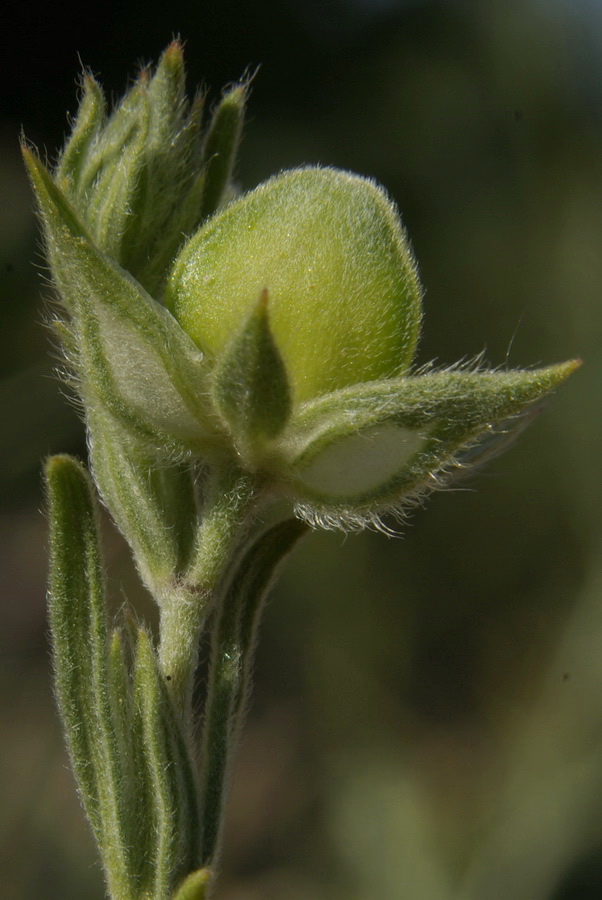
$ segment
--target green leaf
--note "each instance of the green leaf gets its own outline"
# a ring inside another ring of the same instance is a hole
[[[64,302],[74,319],[81,386],[87,402],[103,404],[117,418],[151,446],[173,452],[191,449],[208,453],[219,442],[207,401],[208,381],[202,355],[164,307],[154,301],[129,274],[94,246],[82,222],[37,158],[26,148],[24,152],[46,228],[47,243],[54,277]]]
[[[213,878],[213,874],[209,868],[203,868],[191,873],[184,881],[173,895],[172,900],[206,900]]]
[[[69,456],[50,458],[46,468],[49,504],[51,562],[50,573],[49,607],[58,705],[65,727],[67,742],[81,796],[100,848],[109,887],[113,896],[125,899],[135,897],[136,876],[132,866],[133,827],[132,812],[127,789],[126,767],[123,756],[123,713],[115,709],[115,697],[122,692],[123,681],[120,674],[115,677],[115,652],[109,656],[109,649],[96,506],[91,485],[83,467]]]
[[[298,512],[317,524],[356,523],[358,527],[375,516],[437,486],[466,450],[485,437],[515,431],[538,403],[572,373],[579,364],[574,361],[538,370],[499,372],[450,370],[373,383],[337,392],[305,405],[291,423],[287,433],[278,444],[283,455],[279,467],[299,504]]]
[[[85,473],[76,461],[64,456],[55,456],[48,461],[46,469],[50,530],[49,618],[53,644],[56,695],[66,734],[67,742],[81,798],[95,833],[101,834],[97,777],[94,762],[95,729],[88,711],[93,706],[92,685],[92,663],[89,651],[91,619],[91,602],[98,604],[104,589],[97,530],[96,514]]]
[[[221,100],[213,116],[206,139],[204,150],[204,162],[206,169],[201,211],[201,218],[209,217],[218,209],[224,199],[232,173],[241,135],[248,90],[247,84],[239,84],[227,92]]]
[[[125,773],[124,778],[124,790],[131,786],[133,779],[133,771],[129,765],[130,759],[130,733],[132,716],[131,687],[128,669],[127,651],[122,630],[114,629],[109,643],[108,664],[108,684],[113,712],[113,718],[116,736],[120,749],[120,754],[124,764]]]
[[[205,717],[202,739],[202,757],[203,864],[212,864],[218,854],[223,806],[226,798],[232,754],[236,746],[249,694],[252,661],[263,604],[280,566],[307,530],[307,526],[298,520],[290,519],[279,523],[268,530],[249,549],[236,569],[218,612],[214,626]]]
[[[139,774],[142,782],[141,788],[150,805],[148,820],[150,843],[148,858],[152,866],[152,900],[162,900],[170,896],[176,884],[199,863],[199,818],[197,790],[192,762],[184,738],[180,733],[175,714],[148,635],[142,628],[139,633],[134,674],[134,697],[141,728],[143,759],[143,768]]]
[[[83,92],[78,112],[68,141],[60,157],[56,172],[57,182],[68,196],[76,197],[80,192],[80,187],[82,180],[82,170],[86,163],[90,152],[105,122],[106,110],[106,104],[102,88],[91,75],[86,74],[83,79]]]
[[[263,290],[255,308],[240,332],[234,339],[217,366],[214,378],[214,395],[216,407],[229,428],[233,438],[241,453],[252,458],[254,449],[260,450],[266,441],[276,437],[285,426],[291,411],[291,395],[285,366],[270,329],[268,307],[268,292]]]
[[[200,219],[205,167],[201,142],[202,98],[198,95],[191,105],[186,97],[183,47],[179,41],[173,41],[164,52],[153,75],[146,67],[107,120],[101,87],[89,76],[85,76],[79,112],[56,171],[56,180],[87,226],[96,245],[132,274],[154,296],[160,296],[169,266],[186,234],[196,227]]]
[[[92,409],[88,410],[87,421],[90,434],[90,454],[95,481],[116,523],[131,547],[142,578],[156,600],[160,603],[166,586],[178,578],[189,562],[196,531],[197,517],[191,470],[187,463],[159,466],[155,457],[116,422]]]
[[[145,163],[145,148],[149,138],[151,112],[145,83],[139,80],[112,115],[89,156],[88,171],[84,174],[83,183],[91,185],[85,194],[78,192],[76,203],[78,209],[85,210],[85,218],[91,227],[95,242],[99,248],[121,264],[125,264],[123,248],[126,231],[130,228],[132,208],[136,198]]]
[[[173,41],[163,54],[153,76],[148,83],[149,125],[136,190],[129,205],[129,216],[124,235],[120,263],[135,275],[150,293],[157,296],[161,293],[168,268],[187,232],[196,226],[200,216],[203,164],[201,142],[202,99],[199,94],[191,105],[186,98],[183,47],[179,41]]]

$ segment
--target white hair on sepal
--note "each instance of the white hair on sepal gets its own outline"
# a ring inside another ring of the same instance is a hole
[[[388,537],[402,537],[402,531],[388,524],[386,519],[391,519],[400,526],[407,526],[414,508],[423,508],[427,498],[434,492],[458,490],[454,483],[467,475],[475,466],[463,459],[464,454],[472,447],[478,444],[477,439],[465,443],[434,469],[426,474],[421,484],[409,489],[407,493],[377,509],[365,509],[349,507],[322,507],[306,503],[297,503],[294,508],[294,514],[313,528],[332,531],[355,532],[366,530],[378,532]]]
[[[486,350],[484,349],[472,356],[466,356],[461,358],[455,362],[450,364],[439,364],[436,358],[420,365],[414,368],[408,373],[406,377],[417,377],[425,375],[464,372],[489,372],[504,371],[502,367],[493,367],[485,360]]]

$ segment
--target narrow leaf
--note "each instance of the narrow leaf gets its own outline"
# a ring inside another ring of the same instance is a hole
[[[141,629],[138,640],[135,670],[135,701],[141,725],[144,759],[144,771],[140,774],[145,783],[143,791],[150,799],[152,824],[150,857],[153,867],[153,899],[160,900],[169,896],[180,879],[198,864],[198,806],[192,766],[183,738],[180,734],[167,691],[157,664],[156,656],[146,632]]]
[[[131,863],[131,810],[125,788],[121,716],[116,717],[113,700],[115,685],[110,676],[109,652],[103,581],[95,503],[92,488],[84,468],[69,456],[50,458],[46,468],[50,513],[51,535],[50,618],[54,649],[57,695],[74,769],[83,800],[98,841],[109,887],[115,897],[134,897],[135,877]]]
[[[68,747],[81,798],[97,838],[102,839],[97,777],[95,766],[95,722],[90,714],[94,701],[92,693],[92,664],[89,649],[90,605],[101,597],[104,589],[95,510],[87,477],[82,467],[69,456],[56,456],[49,460],[46,467],[50,530],[49,618],[53,645],[56,697],[65,729]]]
[[[97,247],[123,265],[127,262],[124,253],[125,237],[132,219],[132,207],[139,191],[139,185],[145,162],[145,148],[149,137],[150,123],[150,111],[146,86],[142,81],[135,85],[115,112],[104,131],[96,155],[103,159],[100,170],[86,199],[86,206],[80,201],[77,208],[85,208],[86,221],[90,223]]]
[[[537,370],[500,372],[452,370],[373,383],[333,393],[302,407],[280,444],[293,474],[289,476],[302,514],[318,522],[321,515],[349,518],[362,513],[375,514],[436,485],[447,469],[454,466],[460,454],[486,436],[499,431],[511,432],[520,427],[538,403],[572,373],[580,362],[572,362]]]
[[[120,747],[120,754],[127,772],[124,778],[123,788],[127,790],[132,782],[132,773],[129,765],[130,735],[132,715],[131,690],[126,653],[122,632],[116,628],[111,635],[108,660],[108,680],[116,737]]]
[[[75,192],[69,197],[81,211],[85,211],[86,219],[104,251],[110,249],[103,242],[102,230],[98,226],[97,218],[105,208],[105,216],[110,214],[107,208],[107,190],[111,191],[111,183],[114,177],[124,184],[134,184],[132,167],[137,167],[143,145],[144,134],[148,132],[148,118],[149,114],[145,78],[139,78],[112,112],[99,134],[79,173]],[[114,197],[122,211],[127,199],[126,194],[120,198]],[[113,246],[117,235],[104,235]]]
[[[203,864],[215,862],[219,847],[223,806],[225,802],[233,754],[241,727],[249,692],[252,661],[259,621],[263,603],[276,576],[278,568],[307,530],[307,526],[294,518],[277,524],[267,531],[249,550],[240,564],[225,595],[215,623],[210,662],[209,682],[202,741],[202,758]]]
[[[166,447],[198,449],[213,440],[206,401],[208,382],[202,355],[166,309],[152,299],[136,281],[115,262],[95,247],[80,219],[37,158],[25,147],[24,153],[46,227],[48,250],[56,283],[67,308],[74,317],[80,348],[83,387],[90,397],[105,404],[113,413],[147,440]]]
[[[77,197],[81,178],[81,173],[94,142],[100,132],[105,120],[106,110],[106,104],[102,88],[91,75],[85,74],[83,81],[83,94],[70,137],[61,155],[56,172],[56,178],[58,183],[68,196]]]
[[[214,114],[207,137],[204,152],[205,163],[207,167],[201,213],[202,218],[212,215],[222,203],[232,172],[241,135],[248,89],[246,84],[239,84],[226,93],[219,104]]]
[[[185,72],[183,47],[180,41],[174,39],[162,54],[153,76],[148,87],[148,94],[151,111],[151,128],[149,136],[151,147],[163,147],[166,138],[171,138],[181,124],[184,117],[185,91]]]
[[[168,269],[188,229],[197,220],[200,197],[198,181],[202,170],[200,131],[202,104],[195,100],[190,110],[185,93],[185,73],[182,44],[174,40],[163,54],[153,76],[148,83],[149,126],[143,150],[143,156],[136,188],[129,205],[129,216],[124,235],[120,259],[121,264],[137,278],[152,295],[160,295]]]

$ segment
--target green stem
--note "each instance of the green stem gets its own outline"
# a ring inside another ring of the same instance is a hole
[[[251,513],[256,503],[259,487],[257,480],[233,467],[211,473],[191,564],[181,581],[169,586],[161,600],[161,633],[159,653],[160,664],[176,708],[187,727],[190,723],[193,678],[198,658],[198,645],[203,624],[216,599],[223,576],[243,540]]]

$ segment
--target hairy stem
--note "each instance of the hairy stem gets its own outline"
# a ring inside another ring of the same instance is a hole
[[[180,582],[170,585],[161,599],[161,632],[159,654],[160,665],[176,708],[189,727],[193,678],[198,658],[198,644],[204,621],[215,603],[224,574],[244,539],[251,514],[256,503],[259,487],[257,481],[233,466],[213,473],[208,486],[191,565]]]

